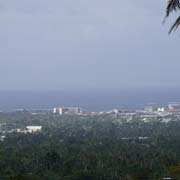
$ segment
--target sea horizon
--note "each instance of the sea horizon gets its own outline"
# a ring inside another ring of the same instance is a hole
[[[166,105],[169,103],[177,102],[176,103],[180,102],[180,93],[179,89],[141,89],[137,90],[133,89],[124,90],[114,89],[115,90],[107,89],[95,90],[89,89],[84,90],[31,90],[17,91],[19,90],[13,91],[0,91],[0,111],[9,111],[15,109],[48,109],[59,106],[77,106],[81,108],[86,111],[105,111],[110,110],[116,108],[141,109],[145,106],[150,105]]]

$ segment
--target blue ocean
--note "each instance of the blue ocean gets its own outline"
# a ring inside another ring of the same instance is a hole
[[[7,111],[17,109],[49,109],[58,106],[77,106],[81,107],[84,111],[99,111],[110,110],[114,108],[142,109],[145,106],[150,104],[159,105],[165,105],[172,102],[180,102],[180,90],[169,89],[137,90],[138,89],[122,90],[106,90],[108,89],[94,90],[87,89],[85,90],[59,90],[53,91],[55,90],[43,91],[45,90],[39,91],[4,91],[0,92],[0,110]]]

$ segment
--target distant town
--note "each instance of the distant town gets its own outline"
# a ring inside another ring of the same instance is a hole
[[[79,107],[65,107],[67,106],[56,107],[49,109],[35,109],[31,110],[25,109],[17,109],[7,112],[2,111],[1,114],[13,116],[13,114],[17,115],[18,114],[24,114],[32,116],[37,116],[39,115],[44,117],[49,116],[49,117],[58,116],[79,116],[80,119],[87,116],[87,117],[100,116],[108,116],[113,117],[117,120],[116,121],[121,123],[126,122],[132,122],[137,120],[146,123],[154,121],[158,121],[163,123],[167,123],[173,121],[180,121],[180,104],[176,103],[170,103],[165,106],[149,105],[144,107],[144,109],[140,109],[134,110],[122,108],[116,108],[111,110],[105,111],[95,112],[91,112],[83,111],[83,108]],[[21,133],[40,133],[43,127],[41,125],[27,124],[27,126],[23,128],[12,128],[7,130],[7,128],[2,128],[7,126],[6,122],[5,122],[1,124],[0,125],[0,132],[2,133],[1,140],[2,140],[6,137],[2,134],[5,133],[10,133],[14,132]]]
[[[54,158],[59,153],[65,160],[69,158],[77,158],[76,162],[83,164],[87,163],[90,168],[99,171],[99,162],[103,163],[103,173],[107,165],[107,173],[113,165],[113,172],[119,172],[118,170],[124,167],[127,169],[132,167],[134,163],[134,169],[138,168],[147,167],[150,173],[143,174],[144,179],[149,179],[146,177],[154,177],[152,179],[158,179],[155,177],[161,177],[161,179],[173,179],[173,174],[169,173],[169,169],[179,167],[179,150],[180,144],[179,140],[180,134],[180,104],[176,103],[171,103],[164,106],[154,105],[148,105],[141,109],[115,108],[111,110],[97,112],[85,111],[82,107],[70,106],[59,106],[48,109],[17,109],[10,111],[4,111],[0,112],[0,142],[1,148],[4,148],[5,157],[12,158],[9,154],[9,149],[17,149],[16,153],[10,153],[15,155],[20,151],[22,155],[28,150],[24,157],[29,153],[28,161],[32,164],[39,161],[34,161],[34,155],[39,147],[39,158],[45,152],[42,162],[46,165],[50,157]],[[123,171],[123,176],[127,177],[135,175],[131,172]],[[92,164],[89,160],[93,157],[96,158],[97,165]],[[83,159],[87,153],[90,154],[87,159]],[[107,160],[107,156],[109,159],[113,158],[110,164]],[[69,164],[64,163],[63,166],[69,168]],[[83,165],[82,167],[83,171],[87,167]],[[18,163],[23,167],[24,163]],[[126,163],[121,164],[119,160]],[[139,173],[145,171],[140,169]],[[49,154],[52,150],[53,154]],[[76,154],[80,152],[80,156]],[[116,165],[120,164],[120,168]],[[7,162],[6,159],[2,161]],[[54,166],[50,169],[53,170]],[[73,166],[76,168],[76,164]]]
[[[95,112],[96,111],[89,111],[85,110],[81,107],[71,106],[60,106],[52,108],[46,109],[16,109],[9,111],[1,111],[1,113],[15,113],[13,112],[20,113],[31,113],[32,115],[43,114],[65,115],[93,115],[112,114],[110,113],[117,114],[128,114],[132,113],[134,114],[139,113],[151,115],[159,115],[164,116],[174,114],[180,114],[180,104],[178,103],[170,103],[165,106],[157,105],[148,105],[143,107],[145,108],[141,109],[137,109],[119,108],[115,108],[111,110]]]

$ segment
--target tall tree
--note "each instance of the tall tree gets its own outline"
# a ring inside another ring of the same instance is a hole
[[[166,10],[166,16],[165,18],[169,17],[172,12],[175,12],[180,11],[180,0],[168,0],[168,2]],[[175,21],[169,31],[169,33],[170,33],[178,28],[180,24],[180,15]]]

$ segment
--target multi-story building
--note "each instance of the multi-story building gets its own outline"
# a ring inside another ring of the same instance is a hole
[[[64,115],[65,114],[70,115],[77,114],[81,113],[81,109],[78,107],[57,107],[53,109],[53,113],[55,114]]]
[[[144,109],[144,111],[148,112],[152,112],[157,110],[158,109],[152,106],[146,106]]]
[[[175,103],[173,104],[168,104],[168,110],[172,112],[180,112],[180,104]]]

